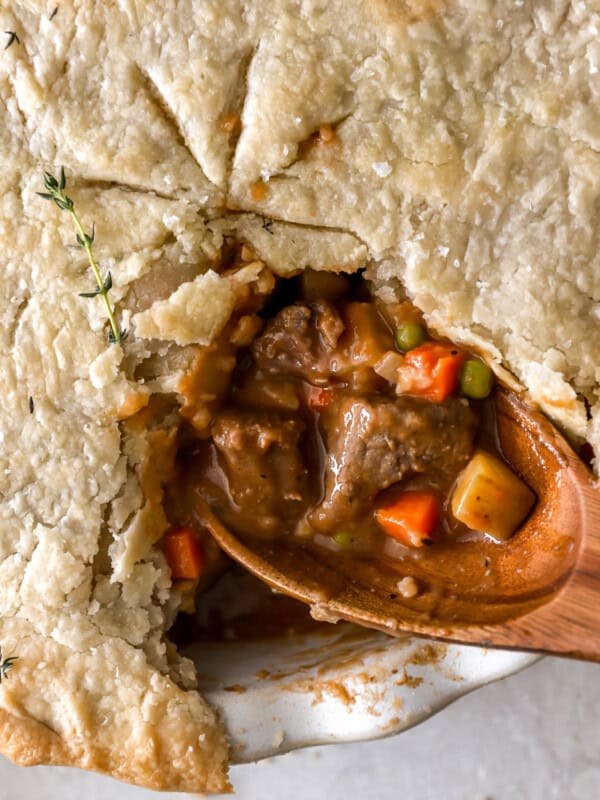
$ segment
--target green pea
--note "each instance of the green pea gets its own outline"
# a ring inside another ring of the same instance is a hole
[[[483,399],[489,396],[493,385],[493,374],[489,367],[482,361],[478,359],[468,359],[463,366],[461,376],[461,390],[465,396],[475,399]]]
[[[333,536],[334,541],[342,548],[346,548],[350,547],[353,541],[351,534],[347,532],[338,532]]]
[[[422,344],[426,338],[425,330],[418,322],[408,321],[401,324],[395,331],[395,337],[396,343],[400,351],[406,352],[415,348]]]

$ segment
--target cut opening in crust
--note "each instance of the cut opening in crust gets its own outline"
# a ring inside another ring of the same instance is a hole
[[[210,344],[179,349],[174,357],[188,359],[171,394],[158,396],[123,425],[155,426],[177,413],[177,436],[161,491],[168,527],[160,544],[170,563],[181,612],[170,636],[181,646],[208,636],[262,636],[309,625],[308,613],[292,599],[262,601],[239,621],[224,621],[212,598],[219,596],[219,581],[234,567],[215,541],[201,508],[208,507],[235,535],[248,542],[286,540],[327,565],[344,564],[340,572],[346,581],[357,558],[374,575],[378,569],[395,574],[395,598],[416,613],[456,614],[459,607],[468,614],[513,590],[521,597],[536,591],[526,574],[519,589],[510,588],[505,566],[529,543],[509,537],[533,504],[533,494],[521,483],[524,501],[505,537],[464,522],[453,512],[452,499],[460,475],[476,456],[504,463],[495,428],[493,400],[479,387],[481,399],[470,397],[464,364],[484,365],[477,355],[429,332],[420,313],[406,298],[384,303],[372,292],[363,272],[348,274],[308,269],[284,279],[271,272],[249,244],[227,239],[219,275],[240,285],[240,275],[247,275],[228,322]],[[416,356],[421,353],[457,361],[439,386]],[[416,500],[418,521],[413,529],[395,515]],[[155,357],[141,367],[147,380],[161,360]],[[420,330],[419,341],[406,343],[401,337]],[[335,582],[324,591],[336,592]]]

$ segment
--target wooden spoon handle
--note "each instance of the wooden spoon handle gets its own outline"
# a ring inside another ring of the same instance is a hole
[[[540,414],[534,413],[515,396],[502,392],[498,399],[499,423],[501,434],[504,427],[507,439],[503,442],[511,451],[517,425],[522,452],[518,454],[517,465],[532,478],[534,486],[539,486],[542,494],[542,515],[537,523],[540,528],[557,530],[569,537],[572,543],[571,566],[565,574],[564,580],[549,600],[521,616],[498,625],[452,626],[451,637],[461,641],[538,651],[600,661],[600,484],[550,422]]]
[[[573,485],[564,487],[564,491],[572,493],[572,501],[580,505],[572,510],[582,522],[581,543],[577,560],[573,569],[567,580],[550,601],[519,618],[499,625],[487,626],[458,626],[438,631],[439,635],[456,641],[500,647],[531,650],[600,662],[600,483],[590,480],[584,484],[573,480]]]

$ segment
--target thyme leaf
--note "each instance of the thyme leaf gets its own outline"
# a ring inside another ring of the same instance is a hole
[[[0,644],[0,686],[4,680],[6,680],[11,669],[13,669],[15,660],[19,660],[17,656],[3,659],[2,652],[2,648]]]
[[[268,218],[268,219],[263,216],[262,219],[262,227],[265,231],[271,235],[274,235],[272,228],[274,221],[272,218]]]
[[[49,21],[52,21],[58,12],[58,6],[56,6],[49,16]]]
[[[58,178],[48,172],[44,172],[44,186],[47,191],[36,193],[42,198],[54,202],[58,208],[69,213],[77,229],[76,239],[78,247],[85,250],[96,281],[97,287],[91,291],[80,293],[79,296],[86,298],[102,297],[107,313],[110,325],[108,337],[108,342],[120,344],[127,337],[127,331],[120,328],[116,320],[113,308],[107,295],[112,287],[112,278],[110,271],[103,280],[92,249],[95,237],[95,225],[93,225],[90,233],[86,232],[79,216],[75,209],[73,200],[65,193],[66,183],[65,171],[62,166]]]
[[[20,39],[18,35],[15,31],[5,30],[4,34],[9,37],[7,42],[4,48],[6,51],[14,43],[20,44]]]

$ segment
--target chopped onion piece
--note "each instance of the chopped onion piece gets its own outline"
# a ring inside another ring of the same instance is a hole
[[[396,383],[398,378],[398,371],[403,363],[403,356],[394,351],[387,351],[384,354],[375,365],[374,370],[380,376],[391,383]]]
[[[427,390],[431,382],[430,376],[424,373],[419,371],[411,365],[405,365],[403,369],[398,372],[396,380],[396,395],[411,394],[418,394]]]
[[[403,598],[410,599],[416,597],[419,593],[419,585],[413,576],[407,576],[398,581],[397,588]]]
[[[414,556],[414,548],[411,548],[388,536],[386,536],[383,546],[383,551],[386,556],[395,559],[405,559]]]

